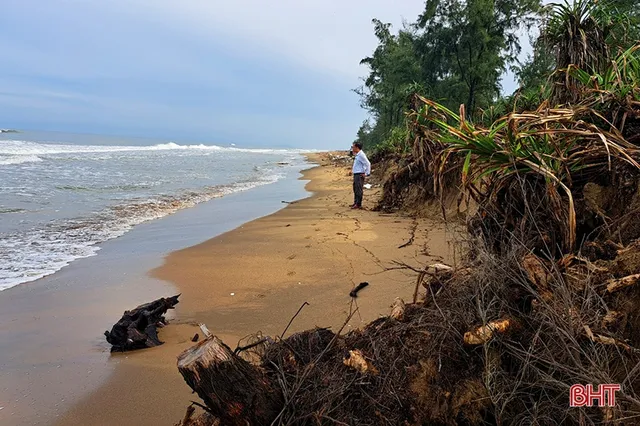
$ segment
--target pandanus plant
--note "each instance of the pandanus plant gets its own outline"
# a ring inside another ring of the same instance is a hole
[[[552,215],[562,224],[564,251],[574,251],[576,244],[576,216],[574,198],[571,188],[574,174],[611,170],[613,162],[620,160],[640,169],[636,147],[626,141],[617,130],[606,131],[579,118],[593,111],[585,111],[586,107],[572,108],[549,108],[545,102],[535,111],[524,113],[512,113],[500,118],[487,127],[477,126],[466,119],[464,105],[461,105],[459,115],[432,100],[420,98],[427,107],[422,116],[439,128],[436,139],[445,146],[435,175],[447,173],[453,164],[460,164],[463,189],[481,205],[496,203],[498,193],[512,186],[514,179],[522,179],[528,176],[544,178],[551,199],[560,200],[558,188],[564,193],[567,201],[566,212],[553,211]],[[529,195],[523,191],[521,199],[526,200]],[[436,175],[433,179],[442,182]],[[498,211],[503,206],[494,206]]]
[[[581,83],[581,103],[598,111],[607,117],[611,126],[615,126],[619,131],[623,132],[627,119],[631,116],[636,118],[640,117],[640,43],[622,53],[614,59],[600,72],[593,70],[589,71],[573,65],[568,68],[567,73]]]

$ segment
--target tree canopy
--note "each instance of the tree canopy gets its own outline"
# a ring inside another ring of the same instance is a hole
[[[635,0],[568,0],[562,4],[543,6],[539,0],[427,0],[423,11],[413,23],[406,24],[397,32],[387,23],[374,19],[372,24],[379,44],[372,55],[360,61],[369,67],[369,74],[355,91],[361,97],[361,106],[370,113],[370,118],[359,129],[357,139],[371,147],[398,143],[398,132],[393,129],[405,128],[405,118],[412,96],[416,93],[434,100],[453,110],[464,104],[471,119],[484,116],[486,111],[513,109],[518,97],[531,98],[533,105],[546,89],[548,94],[553,87],[554,71],[571,65],[597,70],[608,65],[609,59],[629,47],[640,37],[640,11]],[[502,97],[500,78],[509,67],[514,71],[520,87],[518,96]],[[532,38],[533,52],[523,62],[518,59],[521,54],[520,38],[527,33],[536,35]]]

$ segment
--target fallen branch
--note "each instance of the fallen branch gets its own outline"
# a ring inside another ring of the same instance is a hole
[[[238,354],[241,352],[251,349],[260,345],[264,343],[271,343],[275,342],[268,336],[248,345],[243,346],[239,346],[234,350],[234,354]]]
[[[631,275],[618,279],[612,279],[607,282],[607,292],[612,293],[620,290],[637,284],[640,280],[640,274]]]
[[[280,336],[280,339],[282,339],[295,319],[297,317],[304,307],[309,305],[309,303],[305,301],[291,319],[284,330]]]
[[[418,276],[416,280],[416,283],[413,295],[413,303],[415,304],[417,301],[419,289],[425,277],[426,273],[425,271],[421,271]]]
[[[595,343],[598,343],[606,345],[614,345],[619,347],[627,351],[633,351],[634,349],[629,345],[613,338],[601,335],[597,335],[593,333],[588,325],[584,325],[585,332],[588,338]]]

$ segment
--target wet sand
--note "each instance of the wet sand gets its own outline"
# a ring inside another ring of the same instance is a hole
[[[172,283],[182,294],[173,323],[161,331],[160,338],[166,342],[162,347],[111,357],[116,370],[106,383],[61,417],[57,424],[66,425],[92,424],[97,425],[171,425],[179,421],[191,400],[197,399],[183,381],[176,368],[176,355],[192,344],[190,339],[198,330],[196,324],[201,322],[233,348],[241,338],[259,331],[269,335],[279,335],[304,301],[310,303],[294,321],[288,333],[316,326],[339,328],[347,317],[351,302],[348,291],[363,280],[371,283],[357,297],[358,313],[353,317],[347,329],[357,327],[388,313],[390,305],[397,296],[410,301],[414,290],[415,273],[399,270],[384,271],[395,260],[417,266],[432,262],[454,263],[451,235],[439,219],[430,220],[380,214],[376,212],[351,210],[351,181],[344,166],[336,167],[319,156],[313,159],[323,165],[304,172],[304,179],[310,180],[306,187],[314,196],[291,204],[274,214],[259,219],[198,245],[170,253],[163,265],[150,271],[151,276]],[[376,189],[365,192],[365,208],[373,208],[378,195]],[[415,237],[412,244],[398,248],[408,241],[415,227]]]

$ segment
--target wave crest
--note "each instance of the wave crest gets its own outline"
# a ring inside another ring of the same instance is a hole
[[[79,145],[35,142],[16,140],[8,140],[0,142],[0,155],[31,155],[33,156],[42,155],[78,153],[99,153],[122,152],[165,151],[177,150],[225,151],[232,152],[243,152],[259,154],[274,154],[314,152],[311,150],[251,148],[224,147],[216,145],[206,145],[202,144],[192,145],[182,145],[172,142],[153,145],[136,146],[128,145]]]
[[[26,163],[39,162],[44,161],[36,155],[12,155],[5,157],[0,157],[0,165],[14,165]]]

